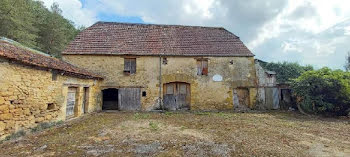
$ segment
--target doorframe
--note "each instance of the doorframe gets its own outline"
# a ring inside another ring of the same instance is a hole
[[[80,87],[72,86],[68,86],[67,91],[67,95],[66,102],[67,100],[65,114],[65,119],[70,119],[78,116],[77,113],[78,106],[79,100],[79,95],[78,97],[79,91],[78,92],[79,88]],[[70,91],[69,93],[69,89],[75,89],[74,101],[73,110],[73,114],[71,115],[67,115],[68,102],[68,98]]]
[[[107,109],[103,109],[104,103],[105,105],[104,95],[104,91],[109,89],[113,89],[117,91],[117,99],[116,103],[117,101],[116,105],[117,109],[114,110],[117,111],[119,110],[119,100],[120,102],[119,95],[119,88],[116,88],[112,87],[110,88],[105,88],[101,89],[102,97],[102,105],[101,109],[104,110],[109,110]]]
[[[89,112],[89,108],[90,92],[90,88],[88,87],[83,87],[83,102],[82,113],[84,114]]]

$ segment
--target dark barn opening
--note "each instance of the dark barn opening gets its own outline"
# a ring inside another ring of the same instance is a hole
[[[105,110],[118,110],[118,89],[110,88],[111,89],[106,89],[102,91],[103,93],[103,102],[102,109]]]

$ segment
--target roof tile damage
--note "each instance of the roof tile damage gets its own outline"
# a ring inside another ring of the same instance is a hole
[[[255,56],[250,51],[237,36],[223,28],[219,27],[182,26],[178,25],[165,25],[143,24],[120,23],[112,22],[98,22],[80,33],[73,42],[71,42],[63,53],[64,54],[84,54],[107,55],[157,55],[180,56],[248,56],[246,57]]]
[[[81,69],[75,66],[56,58],[55,58],[43,53],[23,46],[18,43],[11,40],[5,38],[1,38],[0,41],[0,57],[4,57],[4,58],[24,64],[42,68],[49,69],[57,70],[61,72],[66,75],[72,75],[80,78],[97,79],[102,79],[103,77],[96,74],[91,73],[83,69]]]

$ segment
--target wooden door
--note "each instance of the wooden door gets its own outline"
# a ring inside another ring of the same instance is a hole
[[[279,107],[279,96],[278,89],[276,88],[265,88],[265,93],[266,105],[268,109],[278,109]]]
[[[237,94],[239,105],[247,107],[249,107],[249,90],[245,88],[241,88],[243,89],[237,89]]]
[[[164,108],[167,110],[174,110],[189,109],[190,105],[190,85],[186,83],[169,83],[164,85],[164,93],[163,100]]]
[[[119,110],[127,111],[140,110],[141,110],[141,89],[139,88],[120,88],[119,90],[118,101],[119,99],[118,106]]]
[[[88,111],[88,107],[89,93],[89,88],[88,87],[84,87],[84,93],[83,100],[82,109],[82,113],[87,113]]]
[[[66,117],[70,117],[74,116],[74,112],[76,101],[76,96],[77,88],[71,87],[69,88],[68,89],[67,101],[66,112]]]

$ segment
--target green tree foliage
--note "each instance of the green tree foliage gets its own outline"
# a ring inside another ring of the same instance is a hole
[[[71,40],[79,33],[80,29],[76,29],[73,23],[61,16],[61,11],[59,7],[56,3],[52,5],[50,10],[45,7],[41,1],[27,0],[0,0],[0,35],[14,40],[19,42],[27,46],[47,53],[53,55],[51,56],[60,57],[60,53]]]
[[[54,56],[59,57],[60,57],[60,53],[69,42],[74,39],[75,35],[77,34],[77,30],[76,30],[71,22],[65,19],[61,16],[61,11],[58,5],[54,3],[51,7],[51,12],[44,14],[43,20],[39,25],[39,37],[37,41],[38,41],[39,47],[43,50],[41,51],[47,52]]]
[[[291,87],[294,93],[298,99],[297,104],[305,111],[310,113],[323,114],[329,114],[341,116],[347,115],[349,111],[350,107],[350,73],[339,70],[332,70],[328,68],[324,68],[319,70],[313,71],[315,70],[305,72],[301,76],[296,79],[292,80]]]
[[[36,19],[31,6],[35,3],[30,0],[0,0],[0,35],[5,37],[10,38],[30,47],[34,47],[36,46],[37,30],[34,25],[36,21]]]
[[[294,79],[298,77],[303,73],[306,71],[314,70],[313,69],[313,67],[309,65],[307,66],[301,66],[301,65],[297,63],[283,62],[273,63],[266,63],[261,65],[266,69],[271,71],[275,71],[277,74],[276,73],[277,82],[282,83],[288,83],[292,80],[290,79]]]

